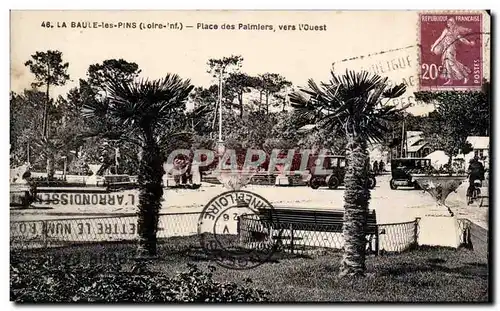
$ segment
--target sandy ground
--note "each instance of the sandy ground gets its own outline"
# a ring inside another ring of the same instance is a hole
[[[11,210],[11,220],[27,220],[58,219],[78,217],[94,217],[98,214],[106,213],[113,214],[124,214],[135,213],[138,199],[136,190],[129,190],[102,196],[101,194],[94,195],[98,197],[77,198],[74,193],[72,198],[67,196],[65,204],[61,203],[62,194],[59,194],[60,203],[38,203],[41,209],[19,210]],[[370,209],[376,209],[379,224],[411,221],[418,217],[422,216],[435,204],[430,195],[420,190],[406,189],[391,190],[389,186],[390,175],[377,177],[377,187],[371,192]],[[257,186],[249,185],[242,189],[259,194],[265,198],[275,206],[285,206],[307,208],[328,208],[339,209],[343,208],[343,187],[333,191],[326,188],[315,190],[308,187],[289,187]],[[201,212],[210,199],[227,190],[220,185],[203,184],[199,190],[177,189],[169,189],[165,191],[163,205],[161,213],[172,213]],[[459,218],[467,218],[481,226],[487,229],[487,218],[488,206],[479,207],[478,203],[466,206],[465,195],[467,185],[466,181],[458,188],[456,193],[451,193],[446,202]],[[91,204],[97,201],[102,204]]]
[[[135,215],[138,199],[136,189],[106,194],[43,194],[42,198],[58,199],[59,202],[38,203],[39,209],[19,210],[11,210],[11,221],[10,232],[12,245],[38,247],[49,245],[58,245],[63,242],[88,241],[133,240],[137,238],[137,219]],[[216,220],[207,219],[207,214],[200,214],[206,204],[213,198],[227,190],[220,185],[203,184],[199,190],[177,189],[169,189],[165,191],[159,226],[158,238],[164,237],[194,235],[199,231],[221,234],[237,234],[237,216],[249,212],[244,209],[233,207],[218,214]],[[391,190],[389,186],[389,176],[382,176],[377,179],[377,187],[371,192],[370,209],[376,209],[378,224],[389,224],[413,221],[417,217],[422,217],[436,204],[430,195],[420,190],[406,189]],[[343,209],[343,188],[332,190],[325,188],[316,190],[306,187],[247,186],[243,189],[256,193],[267,199],[275,207],[295,207],[315,209]],[[465,200],[467,183],[463,183],[457,191],[449,196],[447,203],[459,218],[467,218],[487,229],[487,206],[479,207],[478,203],[467,207]],[[413,241],[414,228],[409,224],[394,226],[384,226],[385,233],[380,236],[380,248],[389,251],[400,251]],[[341,234],[325,234],[314,231],[293,231],[301,238],[297,244],[313,245],[325,247],[337,247],[344,242]],[[438,238],[443,229],[434,228]],[[127,213],[128,217],[116,217]],[[58,220],[46,222],[42,220]]]

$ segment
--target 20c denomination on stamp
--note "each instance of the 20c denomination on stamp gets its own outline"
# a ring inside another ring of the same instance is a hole
[[[268,261],[277,250],[279,237],[273,234],[273,229],[259,214],[260,209],[273,209],[271,203],[261,196],[249,191],[235,190],[222,193],[206,204],[198,220],[198,233],[201,246],[205,253],[220,266],[231,269],[241,270],[254,268]]]
[[[419,77],[421,90],[461,90],[480,89],[483,82],[483,50],[482,14],[469,14],[465,13],[457,14],[420,13],[419,17],[420,55],[420,68]]]

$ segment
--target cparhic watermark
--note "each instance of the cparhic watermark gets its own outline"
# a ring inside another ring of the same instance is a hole
[[[180,175],[186,173],[190,166],[175,165],[175,160],[179,158],[189,159],[199,167],[213,167],[214,173],[219,173],[231,171],[235,172],[244,171],[264,172],[268,174],[293,175],[302,173],[307,170],[314,170],[314,175],[329,175],[333,173],[333,170],[329,168],[328,157],[343,157],[332,155],[328,149],[315,150],[309,149],[291,149],[287,150],[279,149],[273,149],[270,154],[262,150],[254,149],[241,150],[227,149],[221,154],[209,149],[198,149],[193,151],[186,149],[177,149],[170,153],[167,158],[167,164],[172,166],[171,173],[174,175]]]

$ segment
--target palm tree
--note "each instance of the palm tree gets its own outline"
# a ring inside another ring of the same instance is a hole
[[[345,178],[344,207],[345,211],[343,230],[343,234],[345,242],[343,256],[340,268],[340,276],[349,276],[364,275],[366,244],[365,228],[370,196],[368,185],[369,158],[368,151],[368,143],[381,142],[387,129],[387,122],[396,117],[398,112],[407,107],[398,109],[394,106],[386,104],[391,99],[401,96],[407,90],[403,84],[392,87],[388,85],[388,79],[364,71],[357,73],[349,71],[342,75],[336,75],[332,69],[330,81],[319,86],[312,80],[308,80],[308,87],[290,95],[292,106],[308,111],[316,117],[318,127],[330,131],[332,135],[339,132],[343,134],[347,139],[346,153],[348,165]],[[383,99],[388,99],[383,104]]]
[[[40,154],[44,156],[46,160],[47,179],[48,181],[53,180],[55,173],[55,158],[59,156],[63,153],[62,150],[64,146],[64,142],[60,139],[53,138],[41,137],[41,138],[32,140],[32,145],[36,154]]]
[[[139,146],[142,154],[140,158],[138,179],[139,189],[138,212],[138,231],[139,237],[138,256],[155,256],[157,252],[157,231],[161,201],[163,195],[162,178],[164,174],[163,164],[165,157],[162,149],[178,132],[184,120],[185,104],[189,94],[193,88],[189,80],[183,80],[176,74],[167,74],[165,78],[159,80],[111,81],[106,84],[107,96],[103,101],[92,100],[84,105],[84,115],[89,118],[102,124],[101,131],[105,137],[131,142]]]

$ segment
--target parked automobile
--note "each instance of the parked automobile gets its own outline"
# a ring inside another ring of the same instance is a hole
[[[323,155],[323,159],[317,158],[315,162],[315,166],[310,169],[311,172],[308,179],[308,185],[313,189],[317,189],[320,187],[326,186],[330,189],[337,189],[341,185],[343,185],[346,173],[347,160],[345,156],[333,155]],[[376,185],[376,179],[374,174],[370,171],[369,175],[368,186],[369,189],[373,189]],[[318,169],[321,162],[323,163],[323,170],[330,170],[333,172],[328,175],[319,174]]]
[[[412,179],[412,174],[420,174],[424,173],[429,170],[432,169],[431,160],[426,158],[400,158],[391,160],[391,173],[390,188],[394,190],[401,186],[409,187],[413,187],[416,189],[420,189],[419,184]]]

